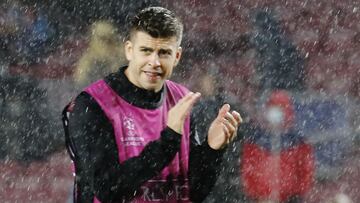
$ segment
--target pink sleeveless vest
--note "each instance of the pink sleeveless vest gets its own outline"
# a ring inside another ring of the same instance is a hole
[[[143,109],[132,105],[128,103],[123,99],[102,80],[99,80],[84,90],[88,93],[96,100],[113,126],[118,152],[119,162],[121,163],[130,158],[139,155],[147,143],[160,138],[160,132],[166,127],[168,112],[189,90],[171,81],[166,81],[166,95],[161,106],[155,109]],[[188,116],[184,126],[180,150],[176,155],[172,162],[168,166],[163,169],[161,173],[141,186],[141,191],[131,202],[137,203],[152,202],[190,202],[189,197],[189,191],[187,175],[188,169],[190,126],[190,121]],[[166,183],[171,176],[172,178],[171,184]],[[100,202],[95,197],[93,202]],[[170,189],[167,186],[172,185]]]

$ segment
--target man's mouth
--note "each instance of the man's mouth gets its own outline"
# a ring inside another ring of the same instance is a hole
[[[162,76],[162,73],[157,72],[145,71],[144,72],[145,74],[150,77],[155,77]]]
[[[162,76],[162,74],[158,72],[146,71],[144,71],[144,72],[147,77],[149,81],[153,81],[154,82],[160,80]]]

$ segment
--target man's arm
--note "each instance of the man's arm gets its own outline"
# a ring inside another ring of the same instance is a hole
[[[222,157],[225,150],[215,150],[211,148],[208,144],[206,135],[200,135],[199,132],[204,131],[198,129],[199,126],[194,114],[191,114],[191,133],[190,146],[189,169],[190,198],[194,202],[201,202],[205,199],[212,189],[217,179],[221,169]],[[207,122],[206,120],[201,122]]]
[[[239,125],[242,121],[240,114],[234,111],[230,114],[230,105],[224,104],[220,109],[217,115],[214,113],[206,118],[215,118],[214,120],[204,119],[205,117],[200,114],[192,115],[191,136],[191,148],[189,162],[190,196],[192,201],[197,202],[202,202],[210,192],[214,185],[220,172],[220,166],[222,161],[222,157],[225,150],[224,149],[229,143],[233,141],[237,134],[237,130]],[[198,125],[204,122],[211,127],[207,130],[201,129],[197,129]],[[205,135],[201,135],[197,132],[205,132]],[[209,111],[201,111],[206,113]]]
[[[118,154],[112,126],[96,102],[87,93],[83,93],[76,99],[74,108],[69,117],[69,129],[71,140],[73,150],[75,154],[76,180],[76,197],[78,202],[89,202],[95,196],[102,201],[106,201],[119,200],[125,198],[127,199],[132,197],[137,189],[146,181],[162,171],[161,170],[170,163],[180,148],[181,136],[170,128],[165,128],[161,133],[161,137],[157,140],[150,143],[146,146],[139,156],[131,158],[120,164],[118,160]]]

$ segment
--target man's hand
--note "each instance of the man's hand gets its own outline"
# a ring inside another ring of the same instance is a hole
[[[168,117],[167,126],[171,128],[173,130],[182,135],[182,131],[186,117],[188,116],[192,108],[195,103],[200,97],[201,93],[196,93],[190,92],[181,99],[179,101],[168,113]]]
[[[230,105],[225,103],[219,111],[217,118],[213,121],[209,129],[208,134],[208,143],[211,148],[217,150],[223,148],[232,141],[236,137],[237,133],[238,126],[242,123],[242,119],[239,113],[235,111],[230,112]]]

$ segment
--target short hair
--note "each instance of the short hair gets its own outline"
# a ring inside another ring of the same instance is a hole
[[[142,10],[132,19],[129,30],[129,38],[137,31],[142,31],[148,34],[154,38],[166,38],[175,37],[180,44],[182,39],[183,29],[183,25],[179,18],[171,11],[162,7],[149,7]]]

